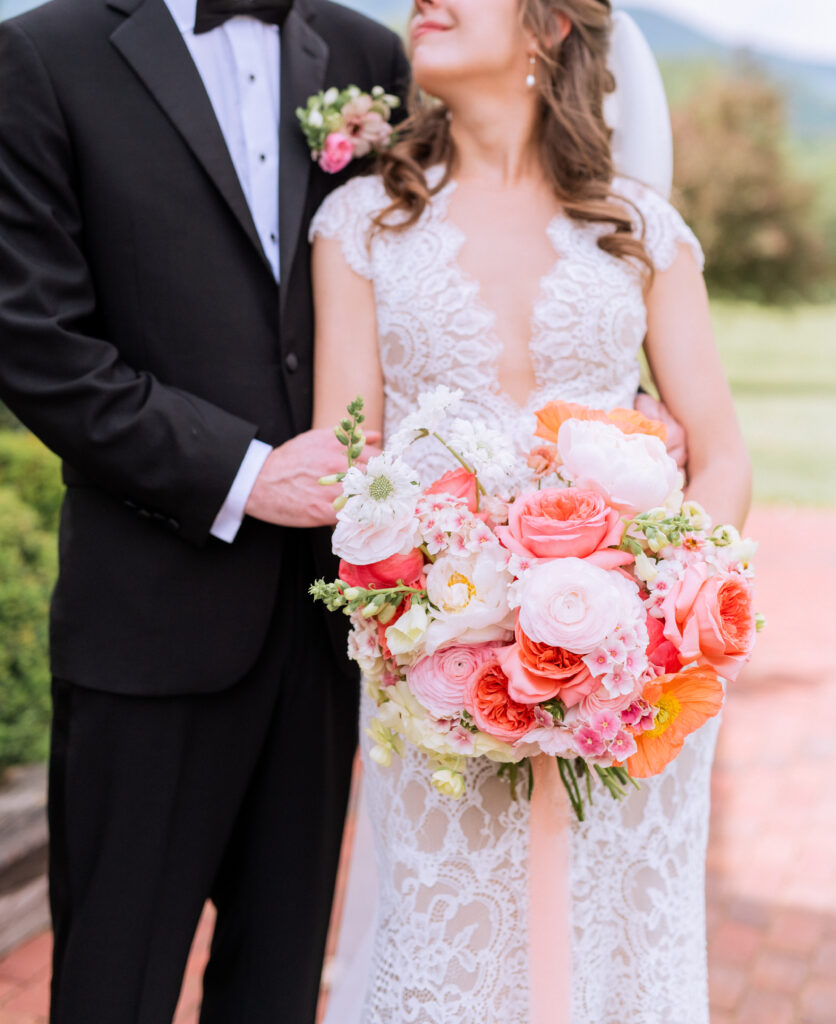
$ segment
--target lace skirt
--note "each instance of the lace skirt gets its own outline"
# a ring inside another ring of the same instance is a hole
[[[425,757],[412,748],[385,769],[367,758],[370,742],[363,732],[365,804],[374,837],[376,881],[365,872],[365,898],[350,881],[348,907],[378,905],[372,934],[354,946],[367,950],[352,967],[352,982],[365,990],[351,1012],[337,990],[334,1006],[341,1006],[339,1024],[708,1024],[704,879],[710,796],[710,771],[719,723],[715,718],[687,740],[684,751],[662,776],[646,781],[621,804],[599,789],[584,824],[567,817],[568,864],[550,867],[538,861],[536,878],[531,876],[531,805],[522,785],[515,801],[492,763],[477,761],[467,767],[467,793],[459,802],[440,795],[430,784]],[[549,924],[555,955],[539,930],[536,956],[532,957],[531,900],[548,900],[551,886],[558,887],[566,913]],[[374,715],[373,704],[364,696],[361,727]]]

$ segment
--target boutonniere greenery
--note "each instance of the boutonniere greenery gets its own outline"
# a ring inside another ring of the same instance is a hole
[[[398,97],[387,94],[383,88],[377,86],[367,93],[352,85],[342,90],[333,87],[310,97],[305,107],[298,108],[296,112],[314,160],[326,173],[339,173],[354,159],[385,150],[393,142],[392,112],[401,105]]]

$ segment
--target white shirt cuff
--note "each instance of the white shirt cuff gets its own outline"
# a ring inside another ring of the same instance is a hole
[[[221,508],[216,517],[210,530],[211,535],[228,543],[233,542],[244,519],[245,507],[258,475],[272,449],[270,445],[256,439],[252,440]]]

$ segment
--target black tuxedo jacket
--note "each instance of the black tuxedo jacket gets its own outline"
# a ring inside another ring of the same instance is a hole
[[[281,589],[283,555],[309,551],[313,579],[315,532],[282,529],[247,519],[231,546],[211,538],[209,531],[252,437],[277,445],[309,426],[312,394],[312,310],[307,229],[312,214],[340,177],[329,177],[312,164],[294,109],[320,88],[353,84],[404,94],[408,71],[402,48],[394,33],[327,0],[297,0],[281,32],[280,225],[281,288],[276,286],[202,81],[163,0],[55,0],[0,26],[0,398],[62,458],[67,489],[60,531],[60,574],[51,609],[53,674],[84,685],[122,693],[161,694],[217,691],[241,678],[260,653],[275,601],[308,602],[307,595]]]

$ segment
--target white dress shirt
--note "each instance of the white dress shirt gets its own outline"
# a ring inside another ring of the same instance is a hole
[[[194,34],[195,0],[165,0],[170,12],[189,50],[213,107],[264,250],[275,277],[279,280],[279,170],[280,52],[278,27],[249,17],[235,17],[206,33]],[[253,439],[211,529],[212,535],[227,542],[233,541],[243,520],[245,506],[256,479],[272,447]]]

